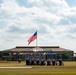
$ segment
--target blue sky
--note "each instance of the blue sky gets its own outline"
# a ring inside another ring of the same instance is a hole
[[[70,7],[72,7],[76,6],[76,0],[66,0],[66,1]]]
[[[47,46],[59,46],[67,49],[74,50],[76,52],[76,21],[76,0],[0,0],[0,50],[3,50],[15,47],[16,46],[28,46],[28,41],[29,38],[37,29],[38,33],[38,45]],[[36,45],[36,40],[29,45],[29,46],[33,46]]]

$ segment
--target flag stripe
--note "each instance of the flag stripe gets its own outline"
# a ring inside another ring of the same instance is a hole
[[[29,44],[35,40],[36,38],[37,40],[37,30],[28,40],[28,44]]]

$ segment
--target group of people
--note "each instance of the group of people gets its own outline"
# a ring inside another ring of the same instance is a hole
[[[53,66],[57,65],[62,66],[63,64],[63,62],[61,58],[58,59],[58,62],[57,60],[53,58],[54,59],[37,59],[39,58],[35,59],[33,58],[29,59],[31,58],[26,58],[26,65],[52,65]]]

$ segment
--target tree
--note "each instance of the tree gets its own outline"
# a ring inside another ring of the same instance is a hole
[[[70,58],[70,54],[66,52],[63,52],[62,55],[62,59],[69,59]]]

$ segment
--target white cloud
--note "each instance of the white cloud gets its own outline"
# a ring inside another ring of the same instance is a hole
[[[39,41],[39,45],[59,45],[63,47],[76,49],[75,47],[75,42],[76,40],[73,38],[76,38],[76,7],[69,7],[65,0],[27,0],[27,4],[31,7],[21,6],[20,7],[16,0],[3,0],[3,3],[0,4],[0,22],[3,26],[2,25],[2,29],[0,25],[0,35],[1,33],[0,38],[1,40],[0,41],[1,49],[3,49],[11,47],[18,45],[27,45],[27,41],[29,37],[30,36],[36,31],[34,30],[38,30],[39,36],[38,36]],[[30,45],[35,45],[35,42],[34,42]],[[71,45],[71,41],[73,45],[74,44],[72,47]],[[44,40],[45,42],[45,43],[43,42]],[[5,47],[4,45],[5,42]],[[11,41],[11,45],[10,43]],[[45,41],[46,40],[48,41]]]

